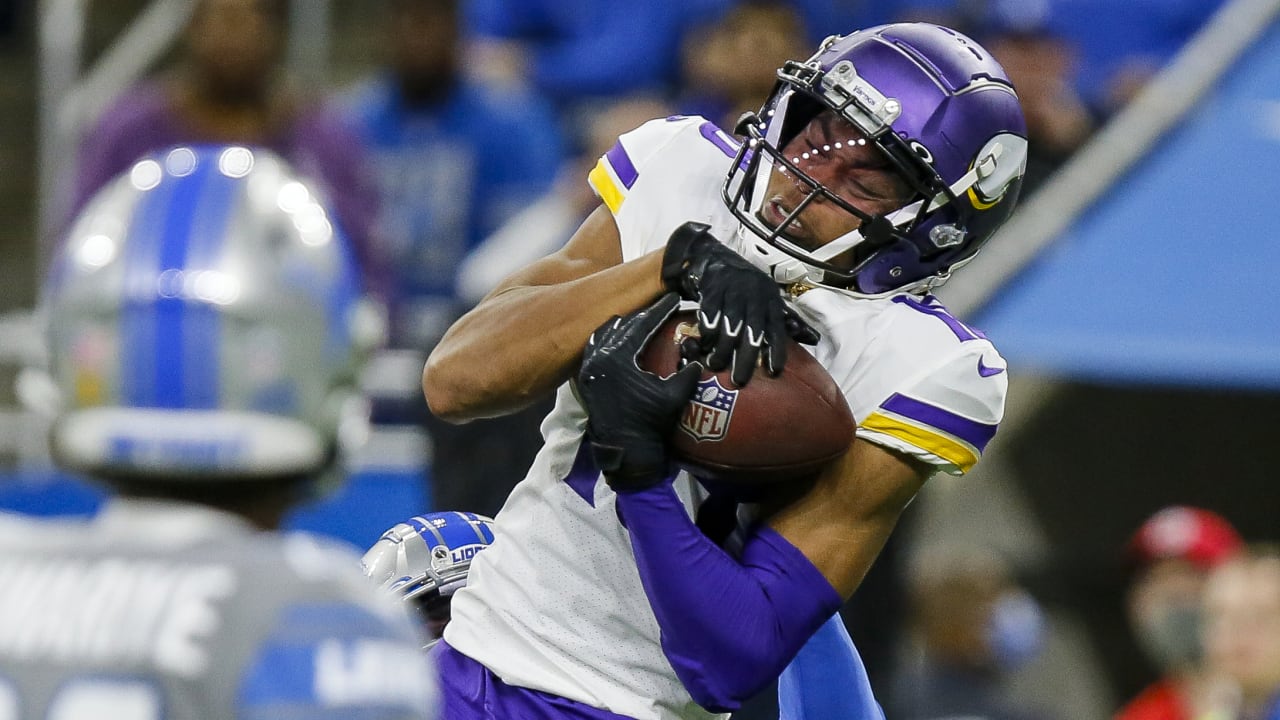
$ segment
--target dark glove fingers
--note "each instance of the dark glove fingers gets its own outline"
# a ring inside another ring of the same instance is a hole
[[[785,321],[785,305],[780,302],[771,302],[767,308],[768,322],[764,339],[767,346],[764,350],[764,362],[766,370],[772,377],[780,373],[785,365],[787,354],[787,329]]]
[[[657,302],[631,315],[623,322],[624,326],[615,344],[620,351],[628,353],[632,359],[641,352],[648,341],[677,307],[681,298],[675,293],[666,293]]]
[[[715,284],[705,289],[699,299],[698,319],[700,343],[704,353],[712,352],[719,342],[724,325],[725,289]]]
[[[810,345],[816,345],[821,338],[821,333],[806,322],[792,309],[784,306],[784,320],[788,335],[801,344]]]
[[[744,386],[749,380],[757,366],[765,339],[765,322],[767,307],[759,296],[746,294],[739,299],[744,309],[744,323],[736,343],[733,361],[732,379],[737,386]]]
[[[608,320],[593,332],[588,343],[589,350],[593,352],[610,352],[615,344],[615,339],[624,321],[623,317],[615,315]]]
[[[603,371],[604,366],[608,363],[608,357],[614,348],[611,344],[614,336],[623,319],[619,316],[613,316],[593,332],[588,339],[579,373],[579,383],[585,383],[594,382]]]
[[[690,336],[681,340],[679,347],[681,366],[690,362],[700,361],[703,355],[699,340],[700,339]]]
[[[740,387],[745,386],[754,372],[759,361],[762,346],[741,342],[734,349],[732,379],[734,384]]]
[[[714,344],[707,357],[707,364],[710,369],[717,372],[729,366],[733,359],[734,351],[737,346],[745,324],[741,319],[732,319],[726,315],[722,315],[720,321]]]
[[[704,369],[700,362],[694,361],[687,364],[676,373],[662,381],[668,383],[671,389],[671,396],[683,399],[682,403],[676,407],[676,416],[682,410],[686,401],[693,395]]]
[[[669,236],[667,246],[664,252],[661,274],[665,285],[669,290],[679,292],[685,299],[694,300],[699,295],[698,276],[699,269],[693,267],[704,265],[699,260],[704,259],[710,243],[719,244],[709,232],[709,225],[691,221],[681,225]]]

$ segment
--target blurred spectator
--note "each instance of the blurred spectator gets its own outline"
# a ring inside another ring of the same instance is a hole
[[[508,220],[470,253],[462,263],[458,273],[458,293],[464,304],[471,305],[477,302],[510,273],[560,248],[600,201],[585,178],[602,156],[616,143],[619,136],[636,128],[648,120],[673,115],[674,109],[662,100],[646,95],[638,95],[613,102],[588,118],[581,143],[582,151],[565,162],[552,188]]]
[[[1204,592],[1204,628],[1205,666],[1209,681],[1196,701],[1196,717],[1226,720],[1273,720],[1280,717],[1280,552],[1273,548],[1251,550],[1219,566],[1209,575]]]
[[[455,292],[458,264],[484,237],[551,185],[563,156],[562,138],[552,109],[535,96],[507,90],[501,93],[469,83],[460,73],[460,0],[390,0],[385,25],[386,69],[356,88],[348,98],[354,126],[375,160],[381,190],[382,210],[376,226],[376,239],[393,264],[392,343],[427,352],[465,307]]]
[[[1034,658],[1043,643],[1044,619],[1036,601],[1012,580],[1003,562],[992,554],[974,550],[941,549],[924,552],[910,582],[910,615],[918,644],[916,661],[908,663],[891,687],[885,715],[899,720],[926,720],[967,716],[989,720],[1018,720],[1047,717],[1042,712],[1018,706],[1008,699],[1002,684],[1008,673]]]
[[[1093,118],[1075,86],[1077,51],[1074,43],[1061,34],[1051,4],[1046,0],[991,0],[973,31],[976,37],[1005,68],[1018,93],[1027,123],[1028,135],[1028,163],[1022,193],[1030,194],[1087,139],[1093,130]]]
[[[804,59],[809,49],[801,16],[789,3],[772,0],[749,0],[740,4],[714,23],[689,33],[684,41],[681,53],[681,95],[678,103],[683,114],[702,115],[731,133],[743,112],[759,110],[761,99],[767,97],[777,80],[776,71],[788,59]]]
[[[1219,0],[1051,0],[1063,22],[1062,30],[1081,50],[1083,72],[1079,75],[1080,89],[1086,101],[1098,116],[1107,117],[1123,106],[1143,87],[1147,80],[1176,54],[1225,1]]]
[[[1200,637],[1201,601],[1205,580],[1211,570],[1240,550],[1242,542],[1234,528],[1222,517],[1202,509],[1175,505],[1157,512],[1138,529],[1129,543],[1128,558],[1135,574],[1128,595],[1128,608],[1131,625],[1141,647],[1160,672],[1160,679],[1144,690],[1117,713],[1116,720],[1192,720],[1192,698],[1200,694],[1206,681]]]
[[[461,74],[460,0],[389,0],[385,26],[386,69],[354,89],[348,98],[354,126],[376,161],[383,205],[374,236],[393,263],[392,345],[426,353],[454,320],[469,308],[471,300],[458,296],[459,266],[480,241],[551,186],[563,159],[563,140],[553,108],[537,96],[512,88],[499,90],[475,84]],[[540,444],[538,425],[547,408],[539,407],[499,418],[455,426],[431,418],[420,393],[413,392],[412,419],[424,423],[432,441],[432,500],[434,507],[465,507],[490,516],[498,511],[512,485],[523,476]]]
[[[477,61],[471,65],[485,73],[486,79],[503,84],[525,82],[553,99],[560,108],[578,119],[577,107],[585,101],[629,95],[639,92],[663,93],[669,91],[676,82],[680,42],[687,27],[711,20],[732,6],[734,0],[635,0],[626,3],[591,0],[475,0],[468,5],[468,28],[474,36]]]
[[[302,175],[312,178],[334,208],[337,219],[352,241],[368,289],[381,296],[384,289],[383,266],[370,247],[370,230],[378,202],[356,139],[339,118],[300,93],[282,77],[281,55],[285,46],[287,3],[283,0],[197,0],[184,35],[177,66],[167,75],[139,83],[109,108],[82,141],[73,211],[78,211],[96,190],[148,152],[180,144],[239,144],[263,146],[282,154]]]

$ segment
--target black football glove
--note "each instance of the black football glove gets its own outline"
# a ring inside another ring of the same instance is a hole
[[[638,367],[637,357],[649,339],[678,305],[679,296],[668,293],[653,305],[622,317],[614,317],[595,331],[588,342],[577,379],[578,394],[588,412],[587,435],[592,444],[593,456],[611,488],[619,492],[643,489],[664,480],[668,475],[667,440],[684,406],[692,395],[703,368],[698,362],[689,363],[670,377],[663,379]]]
[[[732,364],[732,381],[739,386],[746,385],[760,358],[771,375],[781,372],[786,360],[786,340],[789,336],[804,344],[817,344],[820,334],[803,321],[783,300],[779,286],[774,280],[710,234],[708,224],[687,221],[675,230],[669,238],[663,257],[662,278],[667,289],[699,303],[699,328],[703,350],[709,353],[706,365],[716,372]]]

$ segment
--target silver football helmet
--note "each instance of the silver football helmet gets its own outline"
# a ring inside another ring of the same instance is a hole
[[[47,330],[50,386],[55,389],[50,449],[60,464],[79,471],[163,480],[233,480],[315,473],[330,467],[340,445],[358,441],[367,427],[367,405],[356,391],[356,374],[363,358],[381,339],[378,315],[362,298],[350,249],[322,200],[282,159],[265,150],[234,147],[178,147],[143,159],[92,198],[65,237],[44,289],[41,311]]]
[[[450,602],[453,594],[466,584],[473,556],[494,542],[493,519],[472,513],[449,511],[416,516],[391,528],[367,551],[362,560],[364,574],[384,589],[393,592],[417,608],[427,630],[433,638],[438,638],[449,619]]]

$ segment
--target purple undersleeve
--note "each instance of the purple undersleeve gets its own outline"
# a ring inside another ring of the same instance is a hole
[[[643,490],[618,494],[617,502],[628,528],[642,583],[660,627],[662,647],[675,672],[697,703],[712,712],[730,712],[775,679],[815,631],[842,606],[842,599],[826,579],[801,552],[768,526],[755,526],[744,546],[741,559],[734,558],[703,535],[691,520],[668,482]]]

